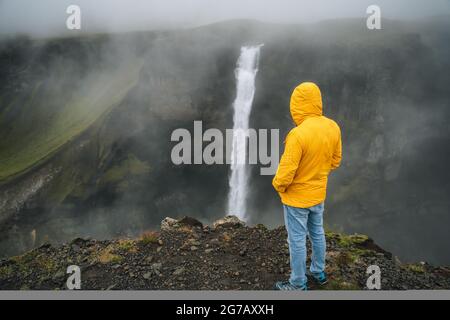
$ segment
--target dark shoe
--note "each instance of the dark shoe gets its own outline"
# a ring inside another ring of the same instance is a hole
[[[275,290],[286,291],[307,291],[307,286],[306,284],[302,286],[297,286],[291,285],[289,281],[282,282],[284,281],[280,281],[280,282],[275,283],[274,288]]]
[[[327,276],[325,272],[320,272],[322,273],[311,273],[310,275],[313,280],[317,283],[322,286],[326,284],[328,281]]]

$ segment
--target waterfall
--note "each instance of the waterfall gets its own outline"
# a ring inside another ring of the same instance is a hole
[[[234,111],[233,122],[233,137],[231,149],[231,174],[229,182],[228,209],[228,214],[235,215],[245,221],[246,219],[246,201],[248,190],[248,176],[246,159],[247,157],[247,146],[246,139],[249,126],[249,118],[253,102],[255,90],[255,79],[258,69],[261,44],[260,46],[242,47],[240,56],[237,63],[237,67],[235,73],[237,84],[237,94],[233,106]]]

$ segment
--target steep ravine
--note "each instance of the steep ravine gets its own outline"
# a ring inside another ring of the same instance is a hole
[[[446,84],[450,82],[449,46],[450,28],[438,21],[430,21],[426,28],[420,23],[385,21],[382,32],[370,32],[359,27],[364,21],[345,19],[310,25],[276,25],[245,21],[230,21],[193,29],[74,37],[65,39],[34,39],[12,38],[0,46],[0,258],[20,254],[48,241],[56,245],[77,237],[91,236],[100,239],[137,236],[145,230],[155,228],[164,217],[189,215],[209,223],[227,212],[229,166],[175,166],[171,160],[171,134],[175,129],[184,128],[192,132],[194,120],[202,120],[204,128],[216,128],[222,131],[233,126],[232,102],[236,95],[235,68],[241,46],[263,43],[250,124],[255,129],[280,129],[280,143],[292,125],[288,110],[291,91],[302,81],[316,81],[322,89],[325,115],[337,121],[342,128],[344,147],[343,166],[330,177],[325,222],[330,229],[346,233],[360,232],[371,236],[379,244],[405,261],[429,261],[435,264],[450,264],[448,226],[450,222],[450,172],[447,168],[450,160],[449,92]],[[251,224],[262,223],[271,228],[282,224],[282,211],[278,197],[271,184],[272,177],[259,175],[260,166],[251,166],[247,213]]]
[[[284,226],[270,230],[263,225],[249,227],[235,217],[227,217],[207,226],[192,218],[185,217],[179,220],[167,218],[162,221],[161,230],[146,232],[137,239],[119,239],[104,241],[79,238],[61,246],[44,245],[25,254],[0,261],[0,289],[43,290],[66,289],[67,267],[74,264],[80,267],[82,290],[173,290],[271,290],[275,281],[287,279],[289,274],[289,257]],[[330,283],[321,288],[310,281],[310,290],[366,290],[367,268],[375,264],[381,269],[381,290],[450,289],[450,268],[435,267],[425,263],[413,264],[403,264],[395,257],[378,246],[365,235],[349,235],[327,232],[327,271]]]

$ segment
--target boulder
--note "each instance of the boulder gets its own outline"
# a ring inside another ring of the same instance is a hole
[[[203,224],[201,222],[194,218],[185,216],[185,217],[181,218],[183,219],[178,220],[178,224],[191,227],[196,227],[203,228]]]
[[[202,229],[203,228],[203,224],[199,221],[197,219],[190,217],[186,216],[179,220],[178,220],[168,217],[165,218],[161,223],[161,230],[168,231],[168,230],[172,230],[178,228],[182,226],[186,226],[192,228],[198,228]]]
[[[218,220],[213,223],[213,228],[215,229],[219,227],[226,228],[234,228],[241,227],[245,225],[245,223],[235,216],[227,216],[223,218]]]
[[[161,230],[167,231],[177,227],[178,221],[178,220],[168,217],[166,217],[166,218],[162,220],[161,225]]]

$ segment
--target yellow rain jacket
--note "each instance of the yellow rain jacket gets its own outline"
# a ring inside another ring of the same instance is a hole
[[[298,86],[294,91],[291,98],[290,107],[291,116],[297,126],[288,133],[285,142],[285,149],[275,176],[273,180],[273,186],[280,196],[283,204],[295,207],[306,208],[322,203],[326,197],[327,182],[329,173],[340,165],[342,156],[342,149],[340,128],[334,121],[322,115],[322,101],[320,89],[315,83],[305,82]]]

